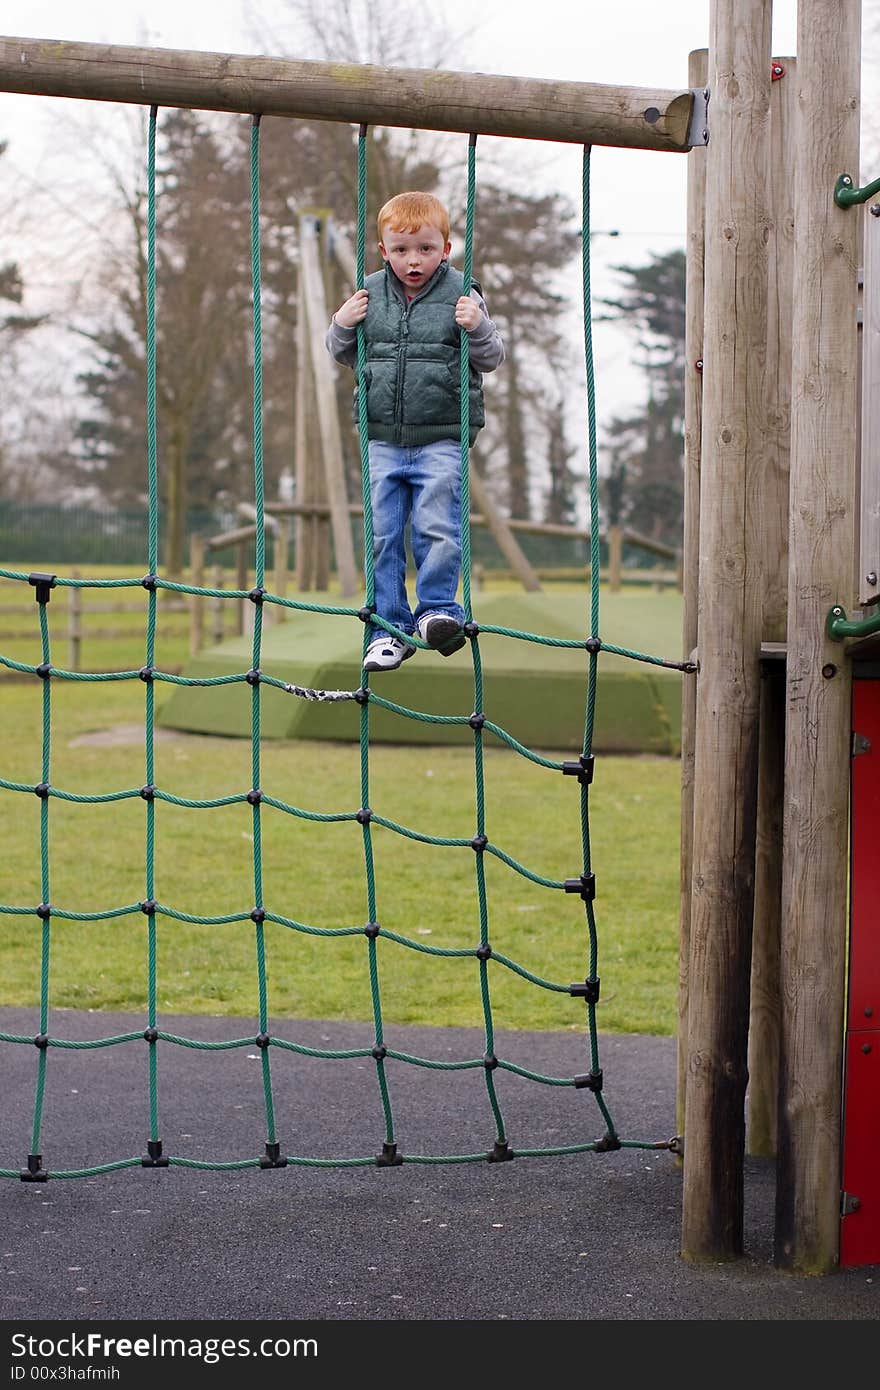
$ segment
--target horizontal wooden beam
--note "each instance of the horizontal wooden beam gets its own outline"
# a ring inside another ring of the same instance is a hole
[[[64,40],[0,37],[0,90],[15,93],[336,121],[678,152],[686,152],[693,101],[692,90],[662,90],[435,70],[408,69],[205,52],[83,43]]]

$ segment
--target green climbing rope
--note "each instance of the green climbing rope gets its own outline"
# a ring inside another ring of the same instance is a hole
[[[358,691],[314,691],[283,682],[262,669],[262,612],[266,604],[348,621],[372,618],[375,592],[365,391],[358,392],[365,551],[365,601],[362,608],[310,604],[277,596],[265,589],[260,218],[259,116],[251,125],[251,255],[253,323],[253,460],[256,525],[256,582],[253,590],[218,590],[162,579],[158,572],[158,470],[156,364],[156,148],[158,111],[150,109],[147,161],[146,382],[149,522],[146,575],[141,579],[75,579],[0,569],[0,576],[36,588],[42,659],[35,667],[0,655],[0,664],[41,681],[43,731],[40,781],[32,784],[0,778],[0,790],[40,797],[41,902],[37,905],[0,904],[0,915],[37,918],[41,924],[39,1031],[36,1037],[0,1031],[0,1044],[38,1047],[30,1152],[24,1168],[0,1168],[0,1176],[36,1180],[92,1176],[138,1165],[223,1170],[304,1165],[318,1167],[478,1162],[632,1148],[657,1149],[675,1142],[621,1139],[604,1098],[597,1033],[598,947],[590,841],[589,797],[594,765],[592,750],[599,660],[602,650],[686,672],[694,667],[611,645],[600,638],[598,477],[590,276],[590,148],[583,155],[582,278],[590,492],[590,600],[585,639],[562,639],[476,622],[472,604],[470,540],[468,334],[461,331],[460,424],[462,589],[473,669],[473,716],[436,715],[408,708],[375,694],[364,677]],[[40,1147],[49,1053],[144,1042],[148,1043],[149,1136],[146,1154],[83,1168],[44,1167]],[[403,719],[472,727],[475,777],[474,835],[442,838],[406,826],[370,809],[370,709],[375,705]],[[266,922],[310,937],[364,937],[375,1038],[370,1048],[316,1049],[270,1034]],[[86,922],[122,919],[140,914],[147,916],[146,1029],[78,1042],[48,1032],[52,919]],[[257,1045],[259,1050],[266,1130],[265,1153],[240,1160],[190,1158],[162,1153],[158,1062],[165,1046],[224,1051]],[[206,1043],[161,1029],[157,1004],[157,938],[160,919],[205,925],[252,923],[256,958],[256,1035]],[[329,813],[315,813],[262,790],[260,755],[261,690],[264,685],[309,699],[357,700],[360,706],[360,807]],[[557,648],[578,648],[587,652],[586,699],[582,753],[577,762],[555,762],[525,747],[485,713],[479,634],[487,632]],[[155,681],[205,687],[239,682],[251,685],[251,788],[218,797],[188,800],[155,784]],[[355,822],[360,825],[364,859],[367,921],[333,927],[317,926],[277,912],[264,902],[261,833],[263,807],[282,815],[319,822]],[[372,1059],[385,1123],[381,1154],[327,1158],[282,1153],[277,1133],[272,1053],[339,1061]],[[137,681],[145,684],[145,785],[82,796],[52,784],[52,684],[57,681]],[[157,808],[164,803],[195,810],[245,803],[251,806],[253,850],[253,906],[214,916],[187,914],[158,898],[154,849]],[[484,787],[484,738],[487,734],[542,769],[576,776],[580,787],[582,873],[571,880],[552,880],[516,860],[490,838]],[[385,946],[413,950],[430,957],[475,961],[483,1015],[484,1055],[445,1063],[385,1045],[379,941]],[[145,802],[144,899],[84,914],[51,902],[50,809],[53,800],[96,803],[140,798]],[[372,839],[374,826],[405,838],[473,853],[478,921],[475,947],[432,947],[381,926]],[[488,854],[540,887],[582,898],[585,921],[585,979],[574,985],[543,979],[492,947],[484,857]],[[400,1154],[396,1138],[388,1060],[431,1070],[482,1070],[494,1129],[489,1151],[440,1155]],[[147,592],[145,665],[138,669],[83,674],[53,666],[47,605],[54,586],[143,587]],[[543,1075],[496,1055],[491,973],[507,969],[536,987],[584,999],[590,1071],[574,1078]],[[252,664],[248,672],[194,680],[155,667],[157,595],[159,590],[252,602],[254,609]],[[606,1126],[600,1138],[536,1149],[510,1147],[495,1073],[512,1073],[539,1084],[589,1090]],[[364,284],[368,130],[361,125],[357,148],[357,286]],[[468,142],[464,275],[465,293],[471,287],[476,206],[476,134]],[[362,377],[366,367],[363,328],[358,329],[356,372]],[[419,637],[397,633],[416,646],[426,646]]]

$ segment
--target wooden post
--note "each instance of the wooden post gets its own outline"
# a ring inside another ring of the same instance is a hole
[[[608,530],[609,584],[610,592],[617,593],[621,589],[622,547],[623,542],[622,529],[619,524],[611,524]]]
[[[347,504],[341,438],[332,365],[324,342],[330,315],[324,294],[314,225],[307,217],[300,221],[300,248],[303,296],[306,307],[312,372],[315,383],[323,461],[330,509],[337,572],[342,596],[351,597],[357,592],[353,543]]]
[[[320,592],[328,590],[330,581],[331,539],[331,521],[327,490],[327,478],[322,456],[322,445],[317,416],[315,410],[310,410],[307,418],[308,434],[308,448],[311,494],[323,507],[322,511],[314,513],[310,519],[313,574],[313,587]]]
[[[235,587],[239,590],[247,590],[248,584],[247,542],[243,540],[237,543],[235,548],[236,564],[236,572]],[[250,611],[252,617],[253,607],[249,599],[238,600],[238,608],[236,628],[238,634],[243,635],[246,630],[253,630],[248,627],[247,616]]]
[[[297,503],[306,504],[314,501],[312,482],[309,417],[311,412],[313,396],[306,310],[303,288],[303,275],[300,267],[298,278],[296,345],[294,468]],[[301,592],[309,590],[313,585],[314,557],[313,547],[314,531],[311,517],[302,513],[295,516],[295,565],[296,587]]]
[[[0,90],[33,94],[316,119],[347,123],[454,131],[681,152],[686,149],[693,100],[690,91],[671,91],[426,69],[394,69],[340,62],[328,63],[243,55],[10,37],[0,39]]]
[[[703,352],[706,147],[696,147],[688,155],[686,289],[684,509],[682,567],[683,618],[682,639],[684,660],[692,660],[698,644],[697,620],[698,610],[699,556],[700,465],[702,417],[702,358]],[[694,760],[696,708],[696,677],[684,676],[682,690],[681,775],[679,1000],[678,1004],[676,1122],[678,1134],[684,1131],[688,1044],[688,992],[693,846]],[[694,50],[689,56],[688,79],[692,87],[705,87],[708,80],[708,50]]]
[[[288,573],[287,547],[288,541],[288,528],[286,522],[281,522],[274,534],[274,571],[273,584],[276,595],[280,597],[286,597]],[[281,621],[283,610],[277,607],[276,612],[276,620]]]
[[[761,498],[763,446],[762,414],[767,274],[766,155],[770,78],[770,0],[716,0],[710,59],[710,141],[707,149],[703,403],[700,490],[699,659],[695,730],[693,863],[688,990],[688,1045],[685,1120],[682,1254],[693,1261],[730,1259],[742,1254],[748,996],[754,872],[761,605]]]
[[[81,647],[82,629],[81,625],[82,609],[82,591],[79,586],[73,586],[69,589],[68,606],[68,624],[69,662],[71,671],[81,671]],[[74,567],[71,571],[71,578],[80,579],[80,571]]]
[[[195,654],[200,650],[203,644],[204,599],[201,595],[193,594],[190,597],[190,653]],[[193,533],[190,545],[190,583],[196,587],[204,587],[204,569],[205,547],[204,538]]]
[[[224,621],[225,613],[224,605],[226,601],[220,596],[214,596],[211,601],[212,623],[212,642],[216,645],[223,643],[225,625]],[[215,563],[212,573],[212,582],[211,587],[217,590],[224,588],[224,571],[221,565]]]
[[[769,178],[770,238],[768,244],[768,320],[765,380],[766,468],[762,506],[765,534],[762,635],[764,644],[783,644],[786,633],[788,557],[788,505],[791,404],[791,335],[794,220],[790,172],[794,157],[792,130],[796,84],[796,59],[774,59],[770,112]],[[764,661],[760,689],[759,772],[756,846],[756,867],[749,1024],[747,1150],[756,1156],[771,1157],[776,1151],[780,1015],[779,982],[779,942],[781,903],[782,809],[784,794],[784,662],[775,654]]]
[[[799,6],[794,176],[795,240],[793,295],[790,538],[781,955],[782,1025],[775,1256],[778,1265],[804,1274],[831,1271],[839,1258],[842,1055],[847,907],[851,670],[844,649],[824,636],[828,609],[835,603],[852,606],[858,354],[857,331],[858,211],[835,206],[834,187],[842,172],[859,177],[860,0],[813,0]]]

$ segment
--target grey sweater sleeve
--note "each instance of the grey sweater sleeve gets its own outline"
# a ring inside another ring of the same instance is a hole
[[[357,353],[357,328],[346,328],[336,323],[335,314],[330,323],[325,339],[326,346],[330,354],[337,362],[352,368],[356,367]]]
[[[481,323],[469,333],[469,358],[471,366],[480,373],[495,370],[505,359],[505,347],[496,326],[490,317],[485,302],[479,292],[472,288],[469,295],[479,306],[483,316]]]

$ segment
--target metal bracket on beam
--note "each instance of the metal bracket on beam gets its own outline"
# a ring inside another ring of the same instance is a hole
[[[693,103],[687,139],[688,148],[708,145],[709,140],[709,132],[708,109],[710,92],[708,87],[692,89]]]

